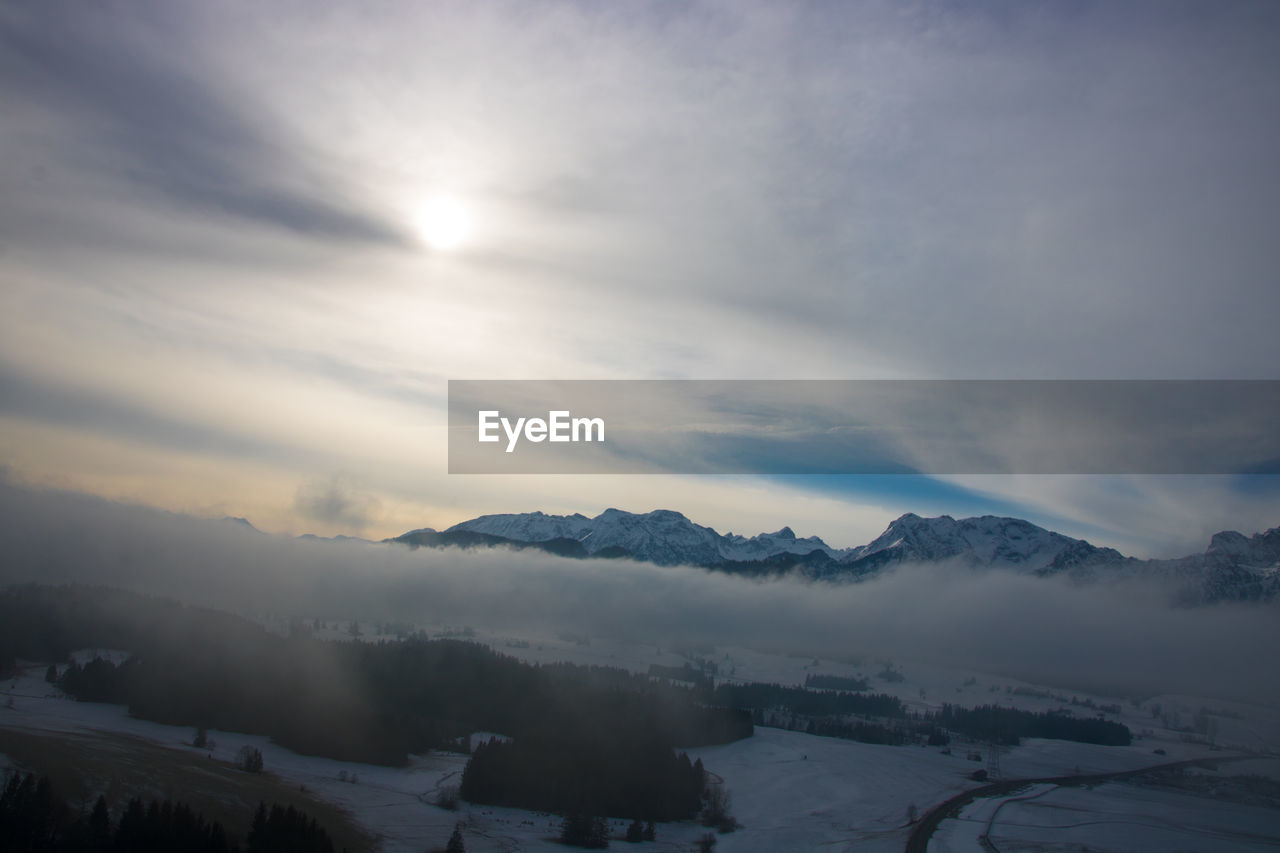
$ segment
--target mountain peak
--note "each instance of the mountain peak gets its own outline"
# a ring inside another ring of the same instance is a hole
[[[605,510],[602,516],[617,517],[646,518],[656,520],[679,521],[688,519],[683,513],[674,510],[658,508],[645,513],[635,513],[613,508]]]
[[[1077,561],[1083,558],[1082,551],[1094,551],[1093,546],[1044,529],[1024,520],[988,515],[957,520],[947,514],[925,519],[914,513],[906,513],[891,523],[881,535],[868,545],[856,549],[841,561],[859,573],[875,571],[890,565],[918,562],[956,561],[977,568],[1012,568],[1022,572],[1041,572],[1049,570],[1064,552],[1071,548]]]
[[[1270,568],[1280,564],[1280,528],[1273,528],[1250,537],[1233,530],[1220,531],[1212,536],[1203,558],[1213,563],[1239,565],[1254,568]]]
[[[816,551],[831,560],[845,553],[829,547],[818,537],[797,538],[789,526],[774,533],[747,537],[720,534],[712,528],[694,523],[681,512],[659,508],[645,513],[631,513],[611,506],[592,519],[581,515],[557,516],[535,512],[513,515],[487,515],[455,525],[447,533],[467,533],[501,537],[517,542],[534,543],[563,539],[577,540],[588,554],[626,555],[661,565],[683,564],[709,566],[752,563],[807,557]]]
[[[441,534],[424,531],[405,535],[418,544],[534,545],[564,556],[626,557],[660,565],[687,565],[749,573],[800,570],[814,578],[863,579],[901,564],[946,563],[978,569],[995,569],[1036,576],[1064,575],[1080,582],[1106,577],[1173,581],[1188,602],[1280,599],[1280,526],[1250,537],[1232,530],[1214,534],[1206,552],[1174,560],[1138,560],[1046,529],[1023,519],[990,515],[956,519],[948,515],[925,517],[909,512],[892,521],[878,538],[860,548],[832,549],[817,537],[798,538],[790,527],[749,537],[721,533],[696,523],[678,511],[663,509],[634,513],[611,507],[592,519],[580,514],[551,516],[542,512],[483,516],[458,524]]]

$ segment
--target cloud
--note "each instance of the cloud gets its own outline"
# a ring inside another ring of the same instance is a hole
[[[208,521],[131,507],[79,495],[1,485],[0,495],[0,582],[107,583],[247,613],[329,618],[394,619],[423,624],[468,624],[514,634],[553,636],[566,631],[660,645],[712,644],[843,658],[856,655],[928,661],[1001,673],[1053,685],[1125,695],[1171,692],[1275,701],[1280,696],[1274,683],[1257,676],[1256,649],[1275,647],[1280,635],[1273,607],[1233,605],[1173,610],[1151,588],[1113,584],[1086,586],[1000,573],[973,573],[954,566],[908,567],[867,583],[836,587],[787,579],[756,581],[689,568],[664,568],[624,561],[580,561],[527,552],[439,550],[308,542],[268,536],[232,523]]]
[[[1204,551],[1213,533],[1233,529],[1250,535],[1280,524],[1280,477],[1265,475],[1246,477],[1211,476],[1031,475],[946,477],[947,482],[970,490],[979,506],[986,499],[1001,501],[1017,513],[1064,533],[1115,548],[1130,556],[1174,558]]]
[[[340,529],[359,532],[368,526],[380,507],[380,501],[375,497],[358,490],[348,476],[335,475],[326,480],[313,480],[299,486],[295,499],[295,508],[303,516]]]
[[[284,443],[265,440],[262,436],[238,435],[233,431],[219,429],[212,424],[186,421],[172,413],[148,411],[145,406],[132,403],[118,395],[105,394],[92,389],[72,388],[22,375],[0,360],[0,415],[10,415],[55,425],[91,424],[95,431],[143,442],[153,449],[177,448],[215,454],[231,454],[242,457],[269,456],[279,459],[291,457],[298,451]]]
[[[454,382],[449,383],[451,470],[469,473],[586,471],[605,474],[631,470],[699,473],[872,474],[897,473],[955,474],[970,473],[1236,474],[1276,466],[1280,442],[1268,427],[1280,416],[1280,382],[1061,382],[1057,381],[629,382]],[[522,443],[511,424],[555,410],[564,412],[564,442]],[[571,440],[567,424],[580,416],[598,419],[603,426],[595,444]],[[489,444],[476,440],[476,413],[488,410],[507,417],[507,442],[494,414]]]
[[[0,22],[3,81],[10,97],[21,101],[21,113],[45,112],[63,123],[55,146],[69,164],[143,187],[178,205],[290,230],[316,238],[364,243],[397,243],[402,236],[386,222],[361,210],[325,172],[314,153],[301,151],[282,128],[252,110],[234,91],[219,87],[219,74],[207,66],[193,24],[162,4],[142,9],[113,4],[74,9],[53,4],[32,4],[9,8]]]
[[[0,456],[42,482],[65,482],[117,464],[124,444],[140,463],[100,490],[174,507],[213,504],[170,496],[214,491],[235,515],[266,493],[262,471],[227,489],[225,471],[274,467],[272,501],[287,509],[296,483],[317,471],[356,470],[384,500],[454,511],[458,493],[476,510],[620,505],[641,492],[648,507],[671,502],[635,480],[464,482],[440,474],[443,439],[420,428],[439,414],[445,378],[1275,378],[1280,289],[1273,287],[1280,183],[1274,148],[1280,92],[1275,4],[804,4],[696,2],[648,7],[571,3],[171,4],[141,0],[70,9],[51,3],[10,4],[0,11],[0,148],[0,357],[7,387],[23,381]],[[476,209],[476,243],[454,256],[429,255],[404,237],[407,209],[440,190],[464,196]],[[1091,505],[1103,490],[1052,489],[1054,514],[1160,535],[1177,523],[1152,517],[1141,496]],[[50,443],[32,463],[32,421],[78,431],[111,452],[70,454]],[[764,505],[725,489],[706,505],[727,523]],[[223,481],[173,463],[173,450],[202,455]],[[820,535],[844,538],[836,509]],[[312,522],[297,511],[275,529]],[[1007,489],[1026,506],[1039,493]]]

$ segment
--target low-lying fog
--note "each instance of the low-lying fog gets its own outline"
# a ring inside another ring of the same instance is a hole
[[[1088,586],[943,565],[904,567],[869,582],[837,586],[788,578],[755,581],[695,568],[665,568],[627,561],[571,560],[536,552],[440,550],[288,539],[259,533],[233,521],[196,519],[74,494],[0,483],[0,584],[77,582],[117,586],[246,614],[464,625],[532,636],[571,633],[655,643],[733,645],[838,658],[871,655],[958,665],[1070,688],[1134,695],[1173,692],[1267,701],[1280,700],[1270,655],[1280,646],[1280,608],[1274,605],[1224,605],[1195,609],[1173,609],[1163,588],[1113,583]]]

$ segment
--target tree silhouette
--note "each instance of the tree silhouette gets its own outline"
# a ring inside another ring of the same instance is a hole
[[[561,840],[565,845],[597,849],[607,848],[609,843],[607,824],[603,818],[578,811],[566,816],[562,825]]]
[[[260,750],[255,747],[245,745],[238,751],[237,762],[240,767],[247,772],[252,773],[258,773],[262,771],[264,766],[263,756]]]

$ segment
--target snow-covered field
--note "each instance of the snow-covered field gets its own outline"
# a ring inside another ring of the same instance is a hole
[[[815,850],[819,849],[902,850],[908,834],[908,808],[913,802],[920,809],[949,797],[975,783],[966,780],[974,765],[961,757],[943,755],[936,749],[871,745],[758,727],[754,737],[732,744],[693,751],[710,771],[722,776],[733,797],[733,810],[744,827],[720,840],[716,850],[737,851]]]
[[[1280,847],[1280,811],[1175,792],[1151,790],[1125,783],[1110,783],[1088,788],[1039,785],[1013,796],[978,800],[963,810],[957,819],[942,822],[928,850],[940,853],[980,850],[979,836],[985,833],[999,851],[1091,850],[1095,851],[1132,850],[1195,851],[1203,853],[1274,850]]]
[[[950,755],[937,748],[877,746],[759,727],[754,737],[733,744],[689,750],[727,785],[741,830],[718,838],[717,851],[902,850],[908,836],[908,809],[914,804],[920,813],[976,783],[967,778],[980,765],[965,756],[983,745],[954,744]],[[946,701],[968,706],[997,701],[1036,711],[1063,706],[1062,697],[1122,707],[1110,716],[1145,734],[1128,747],[1101,747],[1058,741],[1029,740],[1000,754],[1004,777],[1038,777],[1121,770],[1220,754],[1163,726],[1171,712],[1184,723],[1207,703],[1190,697],[1155,697],[1139,704],[1032,685],[1010,678],[895,661],[901,682],[877,678],[885,662],[876,660],[829,661],[726,648],[679,652],[652,646],[566,638],[518,639],[480,632],[474,639],[526,661],[612,665],[644,673],[652,662],[674,667],[693,657],[716,662],[721,678],[800,684],[808,673],[869,677],[872,690],[897,695],[917,710],[934,709]],[[438,788],[457,784],[466,756],[439,754],[416,758],[405,768],[389,768],[297,755],[260,737],[211,730],[216,757],[230,762],[246,743],[262,750],[267,770],[349,811],[391,853],[441,847],[457,822],[462,821],[468,851],[563,851],[556,841],[559,818],[511,809],[462,806],[454,812],[432,805]],[[1092,790],[1055,789],[1034,800],[1003,804],[993,831],[1002,849],[1038,849],[1066,822],[1068,809],[1085,809],[1093,824],[1072,828],[1074,844],[1102,844],[1110,826],[1159,823],[1166,834],[1152,837],[1160,849],[1227,849],[1206,846],[1225,825],[1251,836],[1275,835],[1280,812],[1226,804],[1190,795],[1112,784]],[[51,732],[95,730],[128,734],[177,749],[191,750],[192,730],[131,719],[123,707],[71,701],[43,680],[44,667],[32,667],[20,677],[4,682],[0,726]],[[1214,703],[1218,742],[1254,748],[1280,743],[1280,723],[1274,710]],[[960,819],[943,822],[931,850],[972,849],[980,816],[982,827],[997,803],[977,800]],[[694,823],[659,826],[657,842],[646,849],[689,850],[706,830]],[[1277,773],[1277,761],[1252,766],[1247,772]],[[614,821],[615,834],[620,838],[626,823]],[[1096,713],[1078,704],[1076,713]]]
[[[733,796],[733,811],[745,826],[733,835],[720,836],[718,851],[808,850],[824,845],[858,844],[858,849],[897,850],[905,843],[907,805],[914,801],[922,808],[962,790],[974,763],[930,749],[875,746],[761,727],[754,738],[727,745],[690,751],[723,780]],[[211,730],[217,757],[230,762],[246,743],[263,750],[265,769],[349,810],[362,825],[381,838],[386,852],[420,851],[432,844],[442,844],[458,820],[464,821],[467,850],[565,850],[555,841],[560,819],[511,809],[463,806],[454,813],[429,804],[437,787],[457,782],[466,756],[440,754],[416,759],[408,768],[389,768],[297,755],[259,737]],[[43,681],[43,668],[36,667],[4,686],[15,707],[0,712],[0,725],[53,732],[93,729],[130,734],[178,749],[189,749],[193,730],[131,719],[122,706],[74,702]],[[706,830],[694,823],[659,826],[657,843],[648,849],[688,850]],[[355,783],[340,781],[340,774],[359,778]],[[614,822],[619,835],[626,824]]]
[[[1167,750],[1170,760],[1204,754],[1203,750],[1183,740],[1205,740],[1180,730],[1191,726],[1200,712],[1210,710],[1215,742],[1220,747],[1263,752],[1280,748],[1280,708],[1182,695],[1151,696],[1136,704],[1124,698],[1035,683],[1011,676],[912,661],[852,657],[841,660],[769,653],[733,646],[699,649],[682,649],[593,638],[551,637],[521,639],[477,629],[471,638],[509,656],[533,663],[565,661],[586,665],[612,666],[643,673],[653,664],[678,667],[693,660],[706,660],[717,665],[717,680],[752,681],[802,686],[808,674],[866,678],[870,691],[899,697],[912,712],[937,711],[946,703],[967,707],[994,704],[1038,712],[1065,709],[1080,717],[1096,716],[1105,705],[1107,718],[1127,725],[1135,735],[1135,746],[1149,755],[1156,747]],[[1117,754],[1114,749],[1062,743],[1063,749],[1097,753],[1092,760],[1102,762],[1096,770],[1127,768],[1105,766]],[[1039,771],[1015,763],[1016,770],[1004,769],[1009,775],[1033,775]],[[889,665],[902,679],[890,682],[878,676]]]

